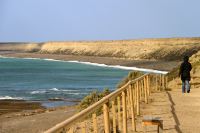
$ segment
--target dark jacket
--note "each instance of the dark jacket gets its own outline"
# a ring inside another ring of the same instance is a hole
[[[187,60],[183,62],[180,67],[179,76],[181,76],[181,80],[183,81],[188,80],[190,81],[191,77],[190,76],[190,72],[192,68],[191,64],[187,61]]]

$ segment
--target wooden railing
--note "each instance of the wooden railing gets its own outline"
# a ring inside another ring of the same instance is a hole
[[[111,132],[115,133],[120,132],[126,133],[129,131],[136,131],[136,117],[140,115],[140,104],[144,102],[144,103],[148,104],[149,97],[152,91],[159,91],[165,89],[167,85],[167,78],[165,75],[157,74],[144,74],[144,75],[134,80],[130,81],[120,88],[106,96],[97,102],[66,120],[56,125],[45,132],[46,133],[72,133],[79,132],[83,133],[90,132],[96,133],[101,132],[109,133]],[[126,123],[132,123],[129,125]],[[130,127],[129,129],[126,127]]]

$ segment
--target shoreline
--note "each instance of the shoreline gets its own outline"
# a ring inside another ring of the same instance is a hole
[[[78,105],[78,102],[79,104],[81,100],[77,99],[70,100],[70,99],[61,100],[59,99],[49,99],[44,101],[38,100],[33,100],[15,99],[2,99],[4,98],[0,99],[0,116],[2,115],[16,113],[23,113],[24,111],[27,112],[27,111],[32,113],[30,114],[32,115],[40,113],[44,113],[45,111],[52,110],[56,110],[60,108],[74,107]]]
[[[169,71],[171,70],[178,65],[179,65],[180,61],[165,61],[145,60],[131,60],[114,58],[106,57],[86,56],[79,56],[69,55],[49,54],[31,53],[17,52],[13,51],[9,52],[10,51],[4,52],[0,51],[0,56],[10,58],[15,58],[34,59],[38,59],[52,61],[57,61],[68,62],[85,64],[89,65],[93,65],[97,66],[114,68],[126,70],[130,70],[147,72],[160,73],[165,74]]]
[[[118,69],[127,70],[139,71],[144,72],[156,73],[161,74],[166,74],[169,72],[167,71],[163,71],[151,69],[140,68],[127,66],[113,65],[100,64],[98,63],[87,62],[72,60],[67,61],[65,60],[50,59],[48,58],[25,58],[19,57],[21,58],[17,57],[11,57],[1,56],[0,54],[0,58],[9,58],[24,59],[31,59],[29,60],[33,59],[38,60],[53,61],[65,62],[74,63],[78,63],[88,65],[98,66],[101,67],[105,67]]]
[[[10,105],[10,112],[2,114],[0,112],[0,132],[3,133],[25,133],[29,132],[33,133],[38,132],[42,132],[61,122],[75,114],[77,111],[77,107],[76,105],[62,106],[51,108],[41,108],[43,107],[37,108],[33,108],[35,104],[25,101],[20,101],[20,106],[15,102],[19,103],[19,101],[9,101],[7,105]],[[0,106],[1,110],[0,111],[2,110],[1,105],[5,106],[5,102],[0,101]],[[21,110],[14,110],[14,107],[20,108],[21,106]],[[25,106],[29,108],[24,109]]]
[[[34,101],[21,100],[9,99],[1,99],[0,102],[0,115],[2,115],[12,113],[21,112],[27,110],[44,110],[47,109],[43,106],[42,105],[40,102]]]
[[[50,100],[45,101],[35,100],[25,100],[9,99],[1,99],[0,102],[0,115],[8,114],[11,113],[27,111],[42,110],[49,110],[58,108],[63,107],[74,106],[78,106],[76,105],[80,102],[79,100],[67,101]],[[66,104],[60,105],[56,102],[66,102]],[[56,105],[57,104],[59,105]]]

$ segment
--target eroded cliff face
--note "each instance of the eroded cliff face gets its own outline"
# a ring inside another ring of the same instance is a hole
[[[4,49],[9,50],[13,50],[29,52],[38,52],[42,54],[45,53],[52,54],[75,55],[81,55],[94,56],[107,57],[120,58],[138,60],[145,60],[143,59],[152,60],[181,60],[183,55],[188,55],[190,56],[194,54],[200,50],[200,38],[169,38],[167,39],[155,39],[133,40],[110,41],[90,41],[68,42],[49,42],[37,44],[36,43],[32,44],[11,45],[0,45],[0,50]]]

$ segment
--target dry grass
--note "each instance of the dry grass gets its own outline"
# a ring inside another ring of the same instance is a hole
[[[183,55],[188,54],[186,55],[191,55],[195,53],[199,50],[200,50],[200,38],[168,38],[164,39],[152,39],[134,40],[130,40],[108,41],[90,41],[68,42],[48,42],[41,44],[32,44],[24,45],[26,44],[16,45],[9,45],[5,46],[4,44],[4,49],[20,50],[21,51],[35,52],[55,54],[79,55],[97,56],[106,57],[122,58],[129,59],[133,59],[137,60],[142,59],[168,60],[176,60],[180,59]],[[1,50],[3,46],[1,44],[0,50]]]
[[[196,52],[200,49],[200,38],[175,38],[171,39],[154,39],[136,40],[132,40],[112,41],[108,41],[86,42],[49,42],[44,44],[41,48],[41,53],[65,54],[80,55],[104,56],[109,57],[113,57],[131,59],[160,59],[175,60],[179,59],[183,55],[187,54],[191,55]]]

